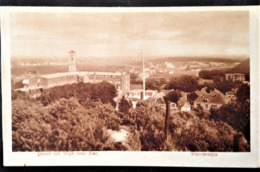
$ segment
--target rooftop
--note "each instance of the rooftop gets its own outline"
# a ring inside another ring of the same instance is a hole
[[[76,71],[78,72],[70,72],[58,73],[43,75],[41,75],[41,77],[49,79],[54,78],[60,77],[71,76],[89,75],[95,75],[93,74],[100,75],[104,75],[108,76],[106,75],[113,76],[121,76],[121,73],[119,72],[82,72]]]
[[[226,75],[244,75],[246,74],[240,73],[226,73]]]
[[[205,90],[202,90],[198,95],[199,97],[193,102],[204,102],[205,99],[209,100],[208,101],[208,103],[225,104],[228,103],[229,99],[229,98],[224,95],[224,94],[219,91],[220,90],[215,89],[215,90],[209,93],[203,91]],[[197,92],[196,93],[197,95]]]

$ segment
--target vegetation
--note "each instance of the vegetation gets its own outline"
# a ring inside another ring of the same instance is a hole
[[[129,102],[125,99],[124,95],[119,104],[119,111],[124,113],[128,113],[129,110],[132,106],[131,102]]]
[[[237,58],[233,58],[219,57],[184,57],[186,58],[180,57],[167,57],[163,58],[160,58],[152,60],[153,62],[158,63],[166,61],[171,62],[188,62],[192,61],[207,62],[216,62],[231,63],[240,62],[241,60]]]
[[[225,122],[231,126],[236,130],[243,133],[245,135],[246,139],[250,141],[250,94],[250,90],[248,85],[242,85],[239,89],[236,95],[238,100],[230,104],[222,106],[219,110],[211,110],[211,115],[210,117],[216,121],[221,121]]]
[[[165,97],[167,99],[172,102],[177,104],[178,101],[181,97],[181,92],[179,91],[172,91],[168,93]]]
[[[199,77],[205,79],[211,79],[218,82],[222,79],[221,78],[224,80],[225,75],[224,71],[220,70],[201,70],[199,73]]]
[[[238,88],[243,84],[240,82],[236,82],[227,81],[223,82],[218,82],[214,84],[214,88],[218,89],[220,91],[224,94],[229,91],[231,91],[232,88]]]
[[[130,78],[131,80],[135,80],[138,76],[138,75],[134,73],[130,73]]]
[[[107,104],[97,103],[95,107],[87,109],[82,106],[73,98],[67,99],[61,98],[61,99],[52,103],[47,106],[44,106],[39,103],[35,103],[18,99],[13,101],[12,105],[13,110],[12,117],[12,133],[13,151],[67,151],[71,150],[75,151],[84,150],[82,151],[93,150],[104,150],[108,148],[113,149],[113,144],[105,133],[105,128],[118,129],[121,121],[114,112],[113,107]]]
[[[13,83],[12,84],[12,88],[15,89],[23,88],[24,86],[23,82],[22,81],[21,79],[20,81]]]
[[[156,79],[149,79],[149,78],[145,80],[145,89],[148,90],[156,90],[160,91],[162,87],[162,86],[166,84],[166,80],[164,78],[158,79],[160,80]],[[135,84],[142,85],[143,83],[143,81],[141,80],[131,79],[130,82],[130,84]]]
[[[190,103],[192,106],[194,103],[194,102],[198,97],[198,95],[194,92],[192,92],[187,95],[187,99]]]
[[[157,104],[151,99],[138,102],[135,109],[132,108],[130,103],[123,97],[119,104],[119,111],[115,110],[115,103],[113,99],[116,95],[116,91],[113,85],[105,82],[97,84],[77,84],[67,85],[41,90],[40,95],[37,99],[30,98],[27,93],[17,92],[12,92],[12,135],[13,151],[91,151],[95,150],[99,151],[112,150],[145,151],[233,151],[233,137],[238,131],[243,132],[247,139],[249,136],[249,92],[245,86],[241,86],[237,94],[243,98],[239,99],[236,103],[225,106],[216,111],[210,113],[206,113],[201,110],[189,112],[179,112],[170,114],[168,118],[168,137],[164,135],[165,109]],[[123,127],[129,133],[125,141],[120,142],[116,142],[108,131],[113,131],[120,132]],[[172,91],[167,95],[172,102],[176,102],[181,95],[179,91]],[[188,100],[194,100],[196,97],[194,92],[187,95]],[[188,81],[187,85],[192,83],[185,77],[176,79],[183,82]],[[188,78],[192,80],[195,78]]]
[[[166,84],[166,89],[173,89],[182,91],[187,92],[192,92],[198,89],[199,87],[198,80],[199,79],[193,76],[187,75],[182,75],[184,76],[176,77],[172,77],[169,82],[169,83]]]
[[[114,85],[107,82],[103,82],[95,84],[83,83],[67,85],[54,87],[47,90],[41,90],[41,96],[37,99],[43,103],[43,105],[47,105],[53,101],[58,100],[61,98],[65,98],[68,99],[73,97],[77,98],[80,104],[86,107],[90,106],[92,101],[97,102],[97,101],[101,101],[103,103],[109,103],[113,106],[115,107],[115,101],[113,100],[116,96],[117,95],[117,91]]]
[[[162,86],[166,84],[166,80],[163,78],[159,79],[161,80],[153,79],[146,79],[146,90],[156,90],[160,91],[162,87]]]

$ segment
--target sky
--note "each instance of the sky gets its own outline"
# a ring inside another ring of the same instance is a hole
[[[59,58],[68,57],[68,51],[73,50],[77,53],[77,57],[84,58],[88,57],[103,58],[116,57],[121,58],[136,57],[142,52],[145,57],[188,56],[234,56],[249,55],[249,13],[245,11],[231,11],[227,12],[223,11],[213,12],[148,12],[144,13],[140,12],[136,13],[70,13],[14,12],[10,16],[11,52],[12,57],[50,57]]]

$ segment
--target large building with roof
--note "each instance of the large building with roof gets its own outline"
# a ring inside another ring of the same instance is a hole
[[[227,81],[238,82],[236,81],[243,82],[246,80],[245,75],[246,74],[240,73],[229,73],[225,74],[225,78]]]
[[[96,83],[104,81],[106,81],[110,83],[115,85],[116,89],[125,93],[130,90],[130,74],[126,72],[96,72],[78,71],[77,68],[76,54],[73,50],[69,52],[68,71],[70,72],[58,73],[43,75],[38,75],[31,77],[27,79],[26,80],[25,88],[19,90],[26,91],[33,90],[41,88],[49,88],[57,86],[61,86],[66,84],[83,83]]]
[[[226,96],[221,92],[219,90],[215,89],[209,93],[206,92],[206,87],[199,91],[195,91],[195,92],[198,96],[198,97],[194,102],[194,108],[200,107],[204,110],[210,110],[211,108],[214,109],[218,109],[223,105],[228,104],[231,100],[230,98]]]

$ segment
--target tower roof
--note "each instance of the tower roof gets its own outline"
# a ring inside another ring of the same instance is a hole
[[[69,54],[74,53],[75,55],[75,51],[73,50],[72,50],[68,52],[71,53]]]

